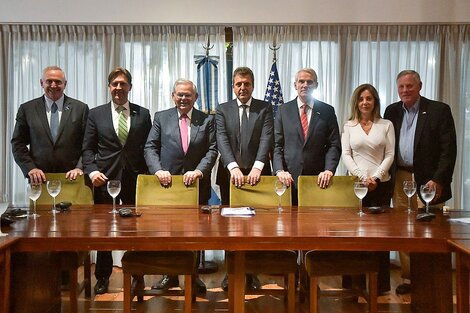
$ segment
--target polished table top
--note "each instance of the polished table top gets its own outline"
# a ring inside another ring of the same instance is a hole
[[[380,214],[368,214],[360,218],[355,209],[319,208],[285,208],[280,214],[275,207],[256,208],[256,215],[251,217],[222,217],[219,210],[213,210],[212,214],[204,214],[196,207],[171,208],[167,207],[142,207],[138,209],[143,216],[125,218],[108,213],[110,205],[95,205],[93,206],[72,206],[69,212],[57,214],[55,218],[47,210],[41,210],[39,219],[22,219],[3,229],[13,237],[22,238],[15,246],[15,251],[56,251],[97,249],[102,250],[149,250],[153,249],[166,250],[189,250],[212,249],[253,250],[312,249],[341,250],[402,250],[416,252],[450,252],[447,239],[461,239],[470,238],[470,226],[447,222],[449,216],[455,217],[470,216],[470,212],[454,212],[445,216],[438,212],[434,220],[427,222],[415,221],[416,213],[408,214],[404,209],[390,209]]]

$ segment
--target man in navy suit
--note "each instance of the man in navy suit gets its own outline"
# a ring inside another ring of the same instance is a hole
[[[398,93],[401,101],[391,104],[386,108],[384,118],[389,119],[394,125],[396,138],[395,161],[392,167],[392,176],[394,183],[393,207],[408,207],[407,198],[403,191],[403,180],[415,180],[418,188],[417,193],[420,198],[419,189],[421,185],[435,186],[436,194],[431,203],[442,206],[444,202],[451,198],[451,184],[457,151],[455,126],[450,107],[444,103],[428,99],[419,95],[422,85],[419,73],[412,70],[404,70],[399,73],[396,80]],[[400,252],[400,259],[402,267],[402,276],[405,280],[410,278],[409,261],[409,254]],[[404,283],[397,286],[396,294],[404,294],[411,292],[411,284]],[[418,197],[414,196],[411,203],[412,208],[417,209],[418,205]]]
[[[341,156],[341,143],[336,115],[332,106],[313,98],[312,94],[318,85],[316,72],[312,69],[306,68],[298,71],[295,78],[294,86],[298,94],[297,98],[280,106],[277,111],[274,124],[275,132],[275,142],[273,162],[273,169],[280,181],[288,186],[293,185],[292,196],[294,205],[297,205],[297,181],[299,175],[318,175],[318,185],[322,188],[326,188],[335,172]]]
[[[193,82],[179,78],[174,84],[172,98],[175,104],[173,108],[155,113],[152,129],[150,130],[144,152],[146,162],[150,173],[156,175],[162,185],[167,185],[171,183],[173,175],[184,175],[184,183],[189,185],[199,178],[200,193],[199,198],[200,204],[207,204],[210,197],[211,179],[211,171],[218,154],[216,143],[214,118],[194,108],[194,104],[198,96],[197,89]],[[152,289],[166,289],[180,285],[177,276],[165,275]],[[199,278],[195,280],[198,292],[205,292],[206,288],[204,284]]]
[[[269,103],[252,98],[252,93],[254,89],[254,76],[252,70],[247,67],[238,67],[233,74],[233,91],[237,98],[228,102],[219,105],[216,112],[217,142],[218,149],[221,155],[217,175],[217,183],[220,187],[222,204],[229,205],[229,190],[230,182],[240,188],[245,182],[243,177],[247,175],[247,183],[254,185],[258,183],[261,175],[272,175],[270,160],[270,155],[272,151],[274,142],[273,135],[273,120],[272,107]],[[259,289],[261,285],[256,275],[247,275],[246,280],[247,288],[254,290]],[[221,284],[222,288],[228,291],[228,278],[226,274]],[[246,117],[245,122],[243,117],[244,113]]]
[[[108,87],[113,101],[91,109],[88,118],[83,145],[83,161],[85,172],[89,175],[94,187],[94,197],[95,203],[112,203],[112,198],[108,194],[106,185],[108,180],[121,180],[121,190],[117,198],[118,204],[120,200],[124,204],[135,204],[136,181],[138,174],[147,173],[147,167],[143,155],[145,142],[151,126],[150,114],[148,109],[129,102],[128,95],[132,88],[132,76],[125,68],[117,67],[108,75]],[[95,288],[95,294],[107,293],[113,263],[112,256],[110,251],[100,251],[97,255],[95,274],[97,281]]]
[[[216,118],[217,136],[217,146],[221,156],[218,169],[217,182],[220,187],[222,204],[229,205],[229,187],[230,183],[240,187],[244,184],[244,175],[247,175],[248,183],[254,186],[259,180],[261,175],[272,175],[270,160],[274,142],[273,131],[273,119],[272,106],[266,102],[252,98],[252,93],[254,89],[254,76],[252,70],[246,67],[238,67],[233,74],[233,90],[237,98],[228,102],[220,104],[217,109]],[[244,107],[247,113],[247,125],[241,126]],[[242,134],[247,137],[245,150],[242,148],[243,144]]]
[[[89,110],[87,104],[66,96],[64,92],[67,82],[64,71],[55,65],[44,68],[40,82],[44,92],[43,96],[29,101],[21,105],[17,113],[15,127],[11,141],[13,155],[16,162],[20,167],[23,173],[34,185],[45,182],[45,172],[55,173],[65,172],[68,179],[74,179],[79,175],[83,175],[81,158],[82,142],[87,118]],[[56,111],[58,124],[57,133],[51,129],[51,123],[52,111]]]

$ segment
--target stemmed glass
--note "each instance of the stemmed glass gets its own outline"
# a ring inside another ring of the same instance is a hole
[[[27,192],[28,196],[33,202],[33,211],[28,215],[34,219],[40,216],[41,215],[37,214],[36,207],[36,202],[37,200],[40,196],[42,192],[42,185],[40,184],[28,183],[27,188]]]
[[[52,214],[55,214],[60,212],[60,211],[56,209],[56,196],[60,193],[61,189],[61,181],[59,180],[49,180],[51,181],[47,181],[46,187],[47,185],[47,190],[50,196],[53,197],[53,201]]]
[[[417,186],[415,181],[404,181],[403,184],[403,190],[406,195],[408,199],[408,207],[407,211],[409,215],[412,211],[411,205],[410,200],[411,202],[411,198],[416,192]]]
[[[7,210],[9,202],[8,201],[8,196],[5,194],[0,194],[0,216]],[[3,233],[0,227],[0,237],[6,236],[8,235],[7,233]]]
[[[362,210],[362,199],[366,196],[368,191],[368,187],[366,182],[361,181],[359,182],[355,182],[354,185],[354,190],[355,194],[359,199],[359,210],[358,215],[361,216],[365,215],[365,214]]]
[[[288,187],[281,182],[282,181],[277,180],[275,181],[274,190],[276,194],[277,194],[279,198],[279,203],[278,210],[280,213],[283,209],[282,208],[282,196],[286,190],[287,188]]]
[[[116,198],[119,194],[121,190],[121,182],[118,180],[109,180],[107,184],[107,190],[109,194],[113,199],[113,207],[112,211],[108,212],[114,214],[118,213],[117,209],[116,208]]]
[[[426,214],[429,214],[429,204],[433,199],[435,195],[436,192],[435,187],[434,185],[421,185],[420,190],[421,195],[422,199],[426,202]]]

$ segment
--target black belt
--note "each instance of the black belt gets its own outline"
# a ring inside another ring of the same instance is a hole
[[[406,171],[410,173],[413,173],[414,172],[414,168],[411,166],[398,166],[398,169]]]

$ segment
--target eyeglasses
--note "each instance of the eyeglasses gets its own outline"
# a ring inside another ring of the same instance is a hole
[[[192,98],[193,96],[193,94],[188,94],[176,93],[175,96],[176,98],[181,99],[188,98]]]

